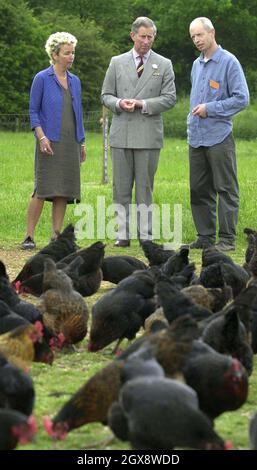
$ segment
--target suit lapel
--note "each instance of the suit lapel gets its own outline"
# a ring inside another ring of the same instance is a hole
[[[154,63],[153,55],[152,51],[145,65],[143,74],[141,76],[139,79],[137,77],[137,82],[136,87],[134,91],[134,95],[133,97],[137,96],[137,95],[146,84],[150,78],[152,76],[153,72],[152,64]]]
[[[128,56],[125,67],[126,67],[127,71],[127,76],[130,80],[132,83],[133,88],[134,90],[136,86],[138,81],[138,77],[137,73],[133,56],[132,51],[128,54]]]

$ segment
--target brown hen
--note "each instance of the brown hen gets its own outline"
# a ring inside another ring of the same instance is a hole
[[[43,325],[38,320],[35,324],[23,325],[16,328],[10,332],[0,335],[0,352],[7,358],[9,362],[25,370],[27,370],[35,357],[35,345],[40,338],[42,337],[43,333]]]
[[[53,260],[47,259],[44,266],[43,290],[44,292],[40,298],[40,302],[38,307],[43,316],[43,322],[56,337],[61,333],[65,336],[64,344],[75,344],[83,340],[87,333],[88,309],[83,297],[77,292],[73,288],[72,282],[68,275],[63,271],[57,269]]]
[[[45,420],[45,427],[47,431],[51,436],[62,439],[69,431],[91,422],[98,422],[107,423],[108,410],[112,403],[117,400],[121,386],[122,371],[127,358],[131,354],[145,344],[146,339],[140,339],[134,343],[124,352],[120,358],[112,362],[89,379],[64,405],[51,422],[47,417]],[[178,319],[166,330],[151,336],[147,339],[149,345],[156,350],[155,356],[165,370],[165,374],[171,377],[181,378],[181,372],[192,346],[192,338],[197,335],[197,327],[195,321],[188,316]]]

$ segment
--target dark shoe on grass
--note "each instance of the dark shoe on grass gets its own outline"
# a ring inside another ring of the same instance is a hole
[[[114,247],[123,247],[121,248],[129,247],[130,245],[130,240],[117,240],[114,245]]]
[[[24,250],[30,250],[36,248],[36,245],[33,239],[29,236],[28,237],[27,236],[23,242],[22,241],[21,248]]]
[[[235,244],[232,242],[220,241],[214,246],[220,251],[235,251]]]
[[[205,249],[210,247],[214,245],[214,243],[209,240],[205,240],[197,239],[189,245],[190,249]]]

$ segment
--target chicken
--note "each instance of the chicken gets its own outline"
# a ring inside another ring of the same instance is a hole
[[[237,264],[235,263],[218,263],[214,263],[202,269],[200,275],[199,282],[205,287],[223,287],[227,285],[231,286],[233,291],[233,295],[235,298],[246,285],[250,277],[246,270]]]
[[[164,314],[169,323],[170,323],[180,315],[191,314],[195,319],[200,320],[207,318],[211,315],[211,311],[194,303],[190,298],[173,286],[171,280],[164,275],[160,275],[156,285],[156,290],[158,297],[160,303],[163,308]]]
[[[165,275],[170,276],[171,276],[177,273],[180,273],[189,263],[188,254],[189,256],[189,250],[188,246],[181,246],[179,252],[174,254],[170,256],[166,262],[162,265],[161,270]]]
[[[167,320],[164,315],[162,307],[160,307],[148,317],[145,321],[144,327],[145,331],[145,335],[148,335],[155,332],[167,327],[168,327],[169,324]]]
[[[151,343],[146,343],[143,347],[128,356],[128,357],[125,361],[120,373],[121,381],[122,386],[127,382],[136,378],[152,376],[162,378],[165,376],[164,371],[160,364],[157,361],[155,357],[155,346],[150,344]]]
[[[27,370],[31,363],[35,357],[35,345],[40,338],[42,338],[42,331],[43,327],[40,322],[36,322],[34,325],[30,324],[22,326],[16,328],[10,332],[0,335],[0,352],[13,364],[25,370]]]
[[[247,236],[247,240],[248,244],[245,255],[245,259],[246,265],[248,265],[253,255],[255,248],[257,233],[255,230],[249,228],[246,228],[245,227],[244,232]]]
[[[124,338],[133,339],[147,317],[155,310],[156,306],[154,298],[154,288],[155,282],[153,274],[148,271],[145,270],[141,271],[136,271],[131,275],[120,282],[115,289],[108,292],[103,296],[93,305],[92,312],[92,323],[90,333],[90,341],[88,347],[88,351],[96,351],[105,347],[117,339],[119,342]]]
[[[192,344],[192,337],[196,337],[197,325],[189,316],[185,316],[178,319],[166,330],[150,336],[147,339],[143,338],[138,340],[129,347],[120,357],[109,364],[89,379],[63,406],[51,422],[48,417],[45,420],[45,428],[50,435],[60,439],[64,438],[67,433],[85,424],[93,422],[100,422],[106,424],[107,420],[108,409],[113,402],[118,400],[119,391],[122,384],[122,371],[127,360],[133,353],[138,353],[140,348],[146,349],[151,348],[155,351],[154,355],[159,363],[165,371],[165,374],[174,377],[181,376],[181,370],[185,363],[185,359],[187,355],[191,350]]]
[[[0,299],[6,303],[10,308],[11,310],[31,323],[35,323],[36,320],[41,321],[42,319],[41,315],[38,309],[32,304],[28,302],[22,300],[18,295],[10,282],[8,277],[2,276],[0,274]]]
[[[52,333],[57,336],[61,333],[64,335],[66,345],[71,344],[75,344],[83,340],[87,334],[88,310],[87,306],[82,296],[73,289],[72,282],[65,272],[57,269],[54,261],[49,258],[45,262],[43,285],[43,292],[38,307],[43,316],[43,322]]]
[[[99,267],[102,263],[104,257],[104,253],[105,245],[101,241],[97,241],[88,247],[83,248],[71,253],[65,257],[61,259],[62,264],[68,265],[78,256],[82,257],[84,264],[80,272],[81,275],[93,271]]]
[[[160,266],[166,262],[169,258],[171,256],[175,254],[175,250],[166,249],[165,245],[160,245],[150,240],[145,241],[140,244],[142,248],[146,258],[148,259],[150,267],[151,266]]]
[[[230,355],[238,359],[243,365],[250,376],[253,368],[253,352],[248,342],[246,330],[242,322],[240,322],[239,317],[235,308],[231,308],[227,313],[211,320],[202,333],[202,337],[203,341],[212,347],[212,348],[221,353]]]
[[[77,256],[71,263],[66,266],[63,270],[71,279],[73,284],[74,289],[83,297],[90,296],[94,294],[100,287],[103,276],[102,269],[98,266],[91,271],[87,267],[86,263],[81,256]]]
[[[169,279],[172,285],[176,287],[177,287],[178,291],[190,285],[195,279],[195,272],[196,266],[195,268],[195,263],[189,263],[189,264],[185,266],[182,270],[177,273],[173,274]]]
[[[200,284],[198,285],[194,285],[187,287],[183,288],[181,292],[191,299],[195,303],[215,313],[216,312],[221,310],[228,302],[232,300],[233,296],[232,289],[229,285],[222,288],[206,288]]]
[[[210,265],[215,263],[219,263],[234,264],[234,262],[230,256],[220,251],[213,245],[213,246],[203,249],[202,254],[202,267],[206,267]]]
[[[1,300],[0,301],[0,335],[12,330],[19,326],[23,325],[27,325],[30,323],[29,322],[11,310],[7,304]]]
[[[240,319],[244,325],[250,342],[250,335],[252,322],[253,310],[255,304],[257,299],[257,284],[255,280],[251,280],[248,284],[246,288],[242,289],[240,293],[236,296],[234,300],[225,307],[224,306],[223,312],[225,313],[232,308],[234,308],[238,314]]]
[[[248,263],[248,266],[251,273],[254,278],[257,278],[257,236],[255,236],[254,239],[254,250],[250,260]]]
[[[149,346],[153,348],[154,356],[163,369],[167,377],[186,380],[188,385],[195,389],[200,396],[204,407],[212,419],[227,410],[237,409],[246,401],[248,380],[244,369],[236,359],[221,355],[205,344],[194,340],[198,335],[197,323],[188,315],[177,319],[166,329],[152,335],[137,340],[118,358],[91,377],[62,407],[56,414],[52,421],[45,419],[45,427],[48,433],[57,438],[64,438],[67,433],[90,422],[100,422],[106,425],[108,410],[113,402],[118,400],[119,393],[122,383],[124,365],[131,355]]]
[[[245,402],[248,395],[248,377],[244,368],[237,359],[218,353],[209,346],[201,341],[195,340],[192,348],[187,358],[183,371],[186,383],[196,391],[198,396],[200,409],[212,420],[224,412],[239,409]]]
[[[26,444],[33,439],[37,431],[36,421],[34,416],[27,417],[27,416],[19,412],[14,410],[4,409],[0,409],[0,450],[12,450],[19,444]]]
[[[130,441],[133,449],[148,450],[170,450],[176,447],[187,447],[199,449],[225,450],[227,446],[223,440],[213,429],[212,423],[199,408],[197,396],[192,388],[175,380],[153,376],[136,378],[127,382],[121,389],[118,402],[114,403],[109,410],[108,424],[119,439]]]
[[[248,377],[245,369],[237,359],[226,356],[217,352],[209,346],[201,341],[193,339],[199,337],[199,332],[196,322],[188,315],[179,317],[166,329],[164,329],[146,338],[141,338],[128,347],[120,356],[120,360],[124,360],[131,354],[148,342],[155,346],[155,356],[157,360],[164,369],[166,377],[179,379],[182,379],[197,392],[199,400],[200,409],[204,412],[212,419],[225,411],[235,410],[244,404],[247,398],[248,390]]]
[[[118,395],[121,384],[120,371],[123,366],[123,361],[117,361],[111,363],[88,380],[61,408],[52,421],[47,417],[44,418],[44,427],[49,435],[58,439],[64,439],[69,432],[85,424],[93,422],[100,422],[107,425],[107,416],[108,410],[111,404],[118,399]]]
[[[102,276],[101,264],[104,257],[104,251],[105,245],[101,242],[97,242],[86,248],[84,248],[72,253],[59,261],[56,265],[58,269],[62,269],[71,277],[75,289],[83,296],[89,296],[94,294],[100,287]],[[41,273],[30,277],[22,282],[19,288],[19,293],[28,293],[32,295],[39,296],[43,293],[43,271]]]
[[[7,359],[0,353],[0,408],[6,408],[18,411],[28,416],[32,413],[35,399],[35,392],[32,378],[26,373],[17,367],[7,361]]]
[[[77,250],[77,246],[75,242],[74,226],[71,224],[64,229],[62,233],[58,235],[57,239],[51,242],[28,260],[25,264],[20,272],[16,277],[13,282],[14,286],[17,281],[21,282],[36,274],[43,272],[44,267],[44,263],[47,258],[51,258],[56,262],[62,259],[71,253]]]
[[[124,255],[122,256],[109,256],[103,259],[101,268],[103,273],[103,280],[111,282],[117,284],[123,279],[127,277],[137,270],[143,270],[148,267],[140,260],[134,257]]]

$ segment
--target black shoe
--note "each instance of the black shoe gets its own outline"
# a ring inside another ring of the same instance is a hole
[[[130,245],[130,240],[117,240],[114,245],[114,247],[123,247],[121,248],[129,247]]]
[[[208,240],[203,240],[197,239],[189,245],[190,249],[204,249],[208,248],[215,245],[214,244],[214,243]]]
[[[232,242],[228,242],[220,240],[215,246],[219,251],[235,251],[235,244]]]
[[[30,250],[36,248],[36,245],[33,239],[29,236],[27,237],[26,237],[24,241],[23,241],[21,245],[21,249],[26,250]]]

